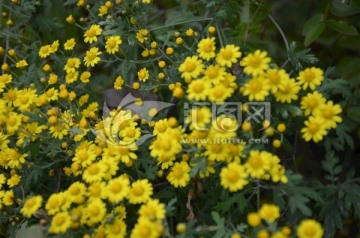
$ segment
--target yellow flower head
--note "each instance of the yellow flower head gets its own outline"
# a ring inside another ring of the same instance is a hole
[[[86,219],[87,219],[87,224],[91,226],[92,225],[97,223],[102,222],[105,216],[107,211],[106,208],[106,204],[99,198],[94,198],[90,200],[89,201],[86,206],[84,211]]]
[[[166,213],[164,204],[160,203],[158,199],[150,199],[147,203],[142,205],[139,210],[139,213],[140,217],[144,218],[148,218],[148,219],[153,221],[156,220],[161,220],[165,218],[165,213]]]
[[[138,79],[143,82],[146,82],[149,78],[149,72],[146,68],[142,68],[142,69],[138,71],[137,76],[138,74]]]
[[[276,101],[280,101],[282,103],[291,103],[292,100],[296,100],[298,97],[298,93],[300,90],[300,86],[296,83],[294,79],[287,78],[283,78],[281,82],[278,86],[278,89],[276,93],[275,94]]]
[[[326,128],[336,128],[336,126],[337,124],[342,122],[342,118],[338,115],[342,112],[342,109],[340,105],[338,104],[333,104],[333,102],[332,101],[328,101],[326,104],[324,103],[314,110],[314,116],[323,119]]]
[[[146,42],[144,41],[147,40],[149,35],[149,31],[146,29],[141,29],[137,32],[136,36],[137,40],[141,43],[142,43]]]
[[[39,55],[41,58],[45,58],[49,56],[52,52],[51,46],[49,45],[44,45],[46,46],[42,46],[39,51]]]
[[[267,56],[267,52],[265,51],[256,50],[255,52],[248,55],[240,61],[240,66],[244,66],[244,73],[246,74],[255,76],[263,74],[265,70],[269,68],[269,67],[268,63],[272,60],[268,57]]]
[[[256,76],[258,77],[254,77],[247,82],[244,86],[243,94],[244,96],[248,96],[249,100],[252,101],[256,100],[257,101],[264,101],[265,99],[269,94],[270,87],[267,79],[261,76]]]
[[[106,41],[106,46],[105,44],[106,51],[110,54],[114,54],[119,51],[119,46],[121,45],[122,41],[120,37],[121,36],[110,36]]]
[[[228,67],[229,68],[233,65],[231,64],[237,63],[239,57],[240,58],[241,56],[240,47],[233,45],[226,45],[225,47],[221,48],[219,52],[216,57],[216,61],[219,65]]]
[[[254,178],[260,179],[265,173],[267,171],[270,169],[269,164],[269,162],[271,158],[271,154],[269,152],[263,151],[253,150],[251,151],[250,152],[249,157],[245,165],[245,167],[250,176]]]
[[[229,190],[231,192],[235,192],[241,190],[244,186],[248,184],[247,175],[247,174],[244,167],[240,164],[235,162],[227,164],[227,167],[222,168],[221,173],[220,171],[221,184],[224,188]]]
[[[320,106],[324,104],[325,104],[326,100],[322,94],[317,91],[313,91],[315,92],[309,93],[301,99],[301,108],[304,112],[305,116],[307,116],[311,114]]]
[[[304,122],[305,126],[306,127],[302,128],[301,132],[303,135],[302,137],[307,141],[313,140],[315,143],[320,142],[327,133],[327,126],[328,125],[324,124],[324,119],[318,117],[311,116],[308,120]]]
[[[277,219],[280,217],[280,210],[278,206],[271,204],[263,204],[260,209],[259,212],[260,217],[265,220],[272,223]]]
[[[187,162],[183,161],[181,162],[177,162],[175,163],[167,177],[167,180],[175,187],[184,187],[188,184],[190,180],[190,176],[189,171],[190,173],[190,167]]]
[[[85,66],[88,67],[93,67],[100,62],[101,58],[97,56],[101,54],[101,52],[99,52],[99,48],[97,47],[92,47],[90,50],[86,51],[86,54],[84,58]]]
[[[118,76],[115,80],[114,84],[114,88],[118,90],[121,90],[123,87],[124,82],[125,82],[123,78],[120,76]]]
[[[316,221],[312,219],[304,219],[306,220],[302,220],[297,229],[297,234],[299,238],[322,238],[324,233],[323,229],[320,224]]]
[[[129,187],[130,182],[127,176],[122,176],[118,177],[109,181],[108,185],[106,187],[106,193],[108,198],[111,203],[115,203],[115,204],[120,202],[125,199],[128,195],[130,190],[130,185]]]
[[[178,70],[182,73],[181,76],[183,78],[187,81],[185,82],[190,82],[191,80],[196,78],[203,72],[204,66],[202,60],[197,57],[199,56],[194,56],[190,57],[186,57],[185,61],[180,65]]]
[[[187,92],[188,96],[187,94],[189,100],[201,101],[206,100],[207,96],[208,97],[211,87],[211,83],[202,79],[192,80],[188,87]]]
[[[279,85],[281,84],[283,80],[287,80],[290,78],[286,71],[282,69],[268,69],[266,72],[265,76],[268,80],[268,82],[271,88],[272,93],[276,93],[278,90]]]
[[[313,67],[309,68],[307,68],[300,72],[298,77],[297,78],[297,79],[302,86],[302,87],[305,91],[308,87],[312,90],[313,90],[318,86],[321,84],[324,79],[323,72],[321,69]]]
[[[34,196],[30,198],[27,199],[24,204],[21,210],[21,213],[25,216],[29,218],[38,211],[38,210],[41,206],[42,202],[42,198],[39,194],[38,196]]]
[[[72,57],[74,58],[68,58],[66,63],[64,67],[64,70],[68,73],[73,73],[79,68],[80,64],[80,59],[76,57]]]
[[[61,213],[57,213],[52,219],[51,224],[49,229],[49,233],[54,234],[62,234],[66,232],[71,226],[72,222],[72,220],[70,216],[67,212],[59,212]]]
[[[28,62],[27,64],[26,60],[21,60],[16,63],[16,68],[21,68],[19,69],[24,68],[28,66]]]
[[[64,44],[64,46],[63,44],[65,50],[73,50],[74,46],[75,48],[76,42],[74,38],[70,38],[72,39],[68,39]]]
[[[85,43],[90,43],[90,44],[97,41],[97,36],[101,35],[102,31],[102,30],[100,26],[96,24],[93,24],[84,34],[85,39],[84,40]]]
[[[151,184],[147,179],[141,179],[143,180],[138,180],[132,183],[129,195],[129,201],[131,204],[135,204],[144,203],[148,201],[153,193],[153,188]]]
[[[215,38],[213,37],[209,38],[206,38],[201,40],[198,44],[197,52],[201,58],[208,61],[216,56],[215,51],[216,48],[215,43]]]

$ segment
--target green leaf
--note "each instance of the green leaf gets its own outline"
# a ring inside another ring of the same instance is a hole
[[[355,36],[359,34],[358,33],[357,29],[353,26],[349,25],[347,22],[343,21],[338,21],[331,19],[326,22],[327,27],[328,27],[338,32],[343,34]]]
[[[312,42],[319,38],[320,36],[323,32],[325,28],[325,23],[321,22],[316,23],[318,24],[313,25],[313,26],[307,33],[305,38],[304,43],[305,46],[309,46]]]
[[[218,211],[221,213],[226,213],[230,209],[232,205],[236,204],[240,207],[240,211],[243,212],[246,205],[246,200],[243,192],[242,192],[234,195],[225,199],[224,201],[220,202],[214,207],[212,208],[216,211]]]
[[[347,116],[351,119],[355,121],[360,123],[360,108],[358,107],[349,107],[351,108],[347,109]]]
[[[216,233],[211,237],[216,238],[221,238],[225,237],[226,232],[225,227],[225,219],[221,217],[220,216],[217,212],[212,212],[211,214],[213,219],[216,223],[217,226]]]

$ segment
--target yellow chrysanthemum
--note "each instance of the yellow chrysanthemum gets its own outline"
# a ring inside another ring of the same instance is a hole
[[[69,125],[66,123],[62,122],[50,127],[49,130],[52,135],[53,138],[63,139],[64,136],[68,135],[69,131]]]
[[[126,224],[123,220],[119,219],[115,219],[113,222],[105,225],[105,230],[106,238],[124,238],[126,234],[126,228],[127,228]]]
[[[155,238],[160,237],[159,231],[156,228],[157,225],[161,225],[154,222],[153,222],[148,219],[139,219],[138,223],[136,223],[131,233],[130,238]]]
[[[297,79],[304,90],[305,90],[309,87],[312,91],[313,90],[318,86],[321,84],[324,79],[323,72],[321,69],[314,67],[310,67],[312,68],[307,68],[300,72],[298,77],[297,78]]]
[[[186,82],[190,82],[192,79],[196,79],[202,73],[204,69],[204,66],[202,60],[197,57],[199,56],[193,56],[191,57],[186,57],[186,58],[182,64],[180,65],[178,70],[181,72],[181,77],[185,79]]]
[[[90,50],[86,51],[86,54],[84,58],[85,66],[89,67],[93,67],[100,62],[101,58],[97,56],[101,54],[101,52],[99,52],[99,48],[97,47],[92,47]]]
[[[255,76],[263,74],[265,70],[269,68],[269,67],[268,63],[272,60],[268,57],[267,56],[267,52],[265,51],[256,50],[255,52],[248,55],[240,61],[240,66],[244,66],[244,73],[246,74]]]
[[[101,35],[102,31],[101,27],[99,25],[95,24],[93,25],[91,25],[91,26],[84,34],[85,39],[84,40],[85,43],[90,43],[90,44],[97,41],[97,36],[100,35]]]
[[[105,190],[109,201],[113,203],[117,203],[121,202],[124,198],[126,198],[129,193],[130,189],[130,185],[129,187],[130,182],[127,176],[120,176],[120,177],[110,180]]]
[[[287,78],[283,78],[280,84],[279,84],[277,92],[275,94],[276,101],[280,101],[282,103],[291,103],[292,100],[296,100],[298,97],[298,93],[300,90],[300,86],[296,83],[294,79]]]
[[[105,216],[107,211],[106,208],[106,204],[99,198],[95,198],[90,200],[89,201],[85,207],[85,209],[84,211],[87,222],[88,225],[92,225],[96,223],[102,222]]]
[[[218,65],[211,65],[207,67],[204,72],[204,76],[203,79],[209,81],[214,84],[218,84],[222,81],[224,80],[226,72],[224,67],[222,67]]]
[[[105,44],[106,51],[110,54],[114,54],[119,51],[119,46],[121,45],[122,41],[120,37],[121,36],[110,36],[106,41],[106,46]]]
[[[268,69],[266,72],[265,76],[268,80],[269,85],[271,88],[272,93],[276,93],[278,90],[279,85],[280,85],[283,80],[287,80],[290,78],[286,71],[282,69]]]
[[[57,213],[61,210],[63,206],[66,202],[66,197],[65,193],[53,193],[55,194],[51,194],[51,195],[48,199],[45,205],[45,208],[47,212],[49,215],[53,215]]]
[[[63,44],[65,50],[73,50],[74,46],[75,48],[76,43],[75,38],[71,38],[67,40],[64,44],[64,46]]]
[[[308,120],[304,122],[305,126],[306,127],[302,128],[301,132],[303,135],[302,137],[307,141],[313,140],[315,143],[320,142],[327,133],[327,128],[325,123],[324,125],[324,119],[317,117],[311,116]]]
[[[155,220],[161,220],[165,218],[165,213],[166,213],[165,209],[165,205],[159,202],[159,200],[155,199],[150,199],[147,203],[142,205],[139,210],[139,213],[140,217],[147,218],[150,220],[154,221]]]
[[[317,91],[313,91],[315,92],[309,93],[301,99],[301,108],[304,112],[305,116],[307,116],[311,114],[321,105],[325,104],[326,100],[322,94]]]
[[[68,58],[66,63],[64,67],[64,69],[66,72],[67,73],[74,73],[80,66],[80,59],[76,57],[71,57],[73,58]]]
[[[215,38],[213,37],[209,38],[205,38],[201,40],[198,44],[197,52],[201,58],[208,61],[216,56],[215,51],[216,48],[215,43]]]
[[[146,82],[149,78],[149,72],[146,68],[142,68],[142,69],[138,71],[137,76],[138,74],[138,79],[143,82]]]
[[[231,192],[235,192],[242,189],[244,186],[248,184],[247,175],[245,169],[241,164],[233,162],[228,164],[227,167],[222,168],[221,173],[220,171],[221,184],[224,188],[229,190]]]
[[[83,174],[82,176],[84,180],[88,183],[97,182],[101,181],[103,179],[105,175],[105,169],[104,165],[98,162],[99,163],[96,163],[92,164],[85,169]]]
[[[42,198],[39,194],[38,196],[34,196],[30,198],[27,199],[24,204],[21,210],[21,213],[25,216],[29,218],[38,211],[38,210],[41,206],[42,202]]]
[[[11,135],[15,133],[19,128],[22,122],[22,115],[14,112],[10,112],[7,117],[6,122],[6,129],[8,134]]]
[[[17,62],[15,66],[17,67],[15,68],[20,68],[20,69],[24,68],[28,66],[28,64],[26,60],[21,60]]]
[[[251,150],[253,151],[250,151],[249,157],[245,165],[245,167],[247,171],[252,178],[256,178],[258,179],[262,177],[265,173],[266,171],[270,169],[269,165],[269,161],[271,157],[271,154],[265,151]]]
[[[320,224],[316,221],[312,219],[305,219],[304,221],[303,219],[297,228],[297,234],[299,238],[322,238],[324,233],[323,229]]]
[[[124,79],[120,76],[118,76],[115,80],[114,84],[114,88],[118,90],[121,90],[123,88],[123,84],[125,83]]]
[[[135,204],[144,203],[148,201],[153,193],[153,188],[151,184],[147,179],[141,179],[143,180],[138,180],[132,183],[129,195],[129,201],[131,204]]]
[[[49,56],[52,52],[51,46],[49,45],[44,45],[46,46],[42,46],[39,51],[39,55],[41,58],[45,58]]]
[[[315,117],[323,119],[326,128],[336,128],[336,126],[337,124],[342,122],[342,118],[338,115],[342,112],[342,109],[340,105],[338,104],[333,104],[333,102],[332,101],[328,101],[325,105],[324,103],[314,110],[314,115]]]
[[[167,180],[175,187],[184,187],[188,184],[190,180],[190,176],[189,171],[190,173],[190,167],[187,162],[183,161],[181,162],[177,162],[175,163],[167,177]]]
[[[141,29],[137,32],[136,36],[137,40],[141,43],[142,43],[146,42],[144,41],[147,40],[149,35],[149,31],[146,29]]]
[[[190,129],[193,130],[201,130],[205,128],[209,125],[210,125],[211,119],[211,110],[207,107],[198,107],[191,109],[191,110],[185,121],[186,123],[190,125]]]
[[[208,97],[210,89],[211,89],[211,83],[202,79],[192,80],[188,87],[187,92],[187,96],[189,100],[200,101],[204,101]]]
[[[280,217],[280,210],[278,206],[271,204],[263,204],[260,209],[259,212],[260,217],[265,220],[272,223],[277,219]]]
[[[216,57],[216,61],[219,65],[228,67],[228,68],[232,66],[232,64],[237,63],[239,57],[240,58],[241,56],[240,47],[233,45],[226,45],[225,47],[221,48],[219,52]]]
[[[261,76],[259,77],[254,77],[247,82],[244,86],[242,93],[244,96],[248,96],[249,100],[252,101],[256,100],[257,101],[264,101],[265,99],[269,94],[270,87],[267,79]]]
[[[57,213],[52,219],[51,224],[49,229],[49,233],[54,234],[62,234],[66,232],[71,226],[72,222],[72,220],[70,216],[67,212],[59,212],[61,213]]]
[[[216,85],[209,90],[208,97],[210,102],[223,102],[228,98],[231,96],[234,91],[232,88],[226,87],[226,86],[222,84],[217,84],[219,85]]]

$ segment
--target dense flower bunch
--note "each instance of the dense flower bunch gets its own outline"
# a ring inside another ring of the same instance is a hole
[[[11,217],[27,218],[33,224],[40,224],[48,235],[96,237],[171,237],[169,216],[174,207],[168,202],[176,193],[193,193],[196,186],[199,194],[203,183],[212,186],[221,193],[234,194],[288,182],[288,174],[283,164],[284,158],[276,152],[282,145],[288,125],[294,121],[301,121],[299,128],[305,141],[319,142],[341,122],[341,107],[329,100],[317,89],[325,79],[322,69],[314,67],[304,69],[297,74],[287,72],[275,64],[264,50],[244,51],[237,44],[224,44],[215,26],[206,27],[207,32],[201,33],[190,27],[182,33],[177,31],[166,45],[153,31],[138,23],[135,16],[120,16],[122,23],[129,21],[122,31],[116,31],[114,19],[119,9],[131,9],[145,12],[151,9],[150,1],[107,1],[101,4],[86,5],[84,0],[79,0],[76,5],[82,10],[92,12],[91,20],[81,22],[78,26],[82,38],[70,37],[49,42],[41,42],[35,57],[27,57],[20,47],[2,44],[0,52],[3,58],[0,82],[0,210]],[[171,94],[177,111],[184,111],[183,115],[162,115],[158,107],[148,107],[144,98],[138,97],[132,102],[143,111],[136,113],[125,106],[114,109],[104,107],[101,112],[101,102],[84,89],[95,80],[102,68],[116,67],[119,62],[125,62],[112,78],[107,80],[117,91],[128,87],[135,91],[148,90],[158,94]],[[249,212],[243,227],[232,231],[232,237],[250,234],[259,237],[286,237],[317,238],[323,235],[321,224],[311,218],[299,221],[297,227],[281,226],[281,209],[272,203],[258,204],[258,212]],[[254,121],[252,102],[271,104],[270,116]],[[38,188],[31,183],[35,175],[31,172],[39,169],[50,176],[49,182]],[[298,110],[285,118],[276,116],[276,109],[284,105],[291,105]],[[126,53],[136,45],[140,50],[141,61]],[[188,201],[181,201],[192,214],[191,195],[187,196]],[[69,25],[79,21],[72,14],[65,18]],[[21,1],[11,1],[11,9],[21,8]],[[139,64],[134,68],[125,69],[127,62]],[[228,103],[234,103],[235,109],[225,110]],[[253,144],[254,139],[273,143]],[[133,80],[125,73],[132,70]],[[128,31],[133,35],[119,34]]]

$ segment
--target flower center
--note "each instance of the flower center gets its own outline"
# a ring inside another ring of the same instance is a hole
[[[94,175],[95,175],[99,173],[99,167],[97,165],[93,164],[94,165],[91,165],[88,169],[89,174]]]
[[[232,58],[233,54],[231,50],[227,49],[225,49],[222,54],[223,58],[227,60],[230,60]]]
[[[171,146],[169,142],[167,141],[163,141],[162,145],[162,149],[165,151],[166,151],[170,150]]]
[[[180,179],[183,177],[183,171],[179,168],[174,168],[173,173],[175,178]]]
[[[324,108],[323,113],[324,118],[327,118],[328,119],[332,117],[333,115],[332,111],[329,109],[325,109]]]
[[[63,216],[58,216],[55,218],[55,222],[53,222],[57,225],[55,226],[61,226],[63,223],[64,225],[65,219]]]
[[[114,48],[116,45],[116,41],[113,39],[109,39],[108,44],[108,45],[110,48]]]
[[[311,237],[315,235],[315,231],[314,227],[310,226],[306,227],[306,228],[304,232],[308,237]]]
[[[93,205],[90,209],[89,207],[89,211],[93,216],[97,216],[100,212],[100,209],[98,207],[94,206]]]
[[[204,85],[203,87],[202,83],[198,83],[194,85],[194,88],[193,88],[196,93],[201,93],[204,89]]]
[[[303,77],[306,82],[310,82],[314,80],[315,76],[315,74],[311,71],[306,71],[308,72],[304,72],[304,77]]]
[[[139,196],[143,194],[144,192],[144,190],[142,186],[141,185],[137,185],[133,187],[132,191],[135,196]]]
[[[94,60],[96,56],[96,54],[90,51],[89,52],[88,50],[87,55],[88,60]]]
[[[93,29],[88,29],[90,30],[86,30],[88,31],[86,32],[88,37],[91,38],[95,36],[96,36],[96,31]]]
[[[116,182],[114,182],[111,187],[111,191],[114,193],[117,193],[121,191],[121,187],[120,183]]]
[[[15,117],[10,117],[9,119],[8,117],[7,124],[10,126],[14,126],[16,124],[17,120]]]
[[[255,157],[251,157],[249,161],[249,165],[250,164],[252,168],[260,168],[262,164],[261,161],[261,159],[257,156],[253,156]]]
[[[228,181],[233,182],[237,181],[238,177],[238,175],[235,171],[229,170],[226,177]]]
[[[186,71],[191,72],[195,70],[196,66],[197,65],[193,62],[189,61],[187,61],[185,67],[186,65]]]
[[[318,131],[319,127],[319,125],[318,124],[313,122],[314,123],[310,123],[308,126],[308,129],[310,133],[314,134]]]

